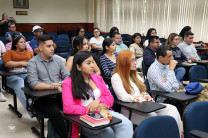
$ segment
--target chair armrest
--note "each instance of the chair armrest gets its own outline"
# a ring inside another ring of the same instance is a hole
[[[191,133],[190,134],[197,137],[202,138],[207,138],[208,137],[208,133],[206,132],[205,132],[198,130],[193,130],[189,132]]]

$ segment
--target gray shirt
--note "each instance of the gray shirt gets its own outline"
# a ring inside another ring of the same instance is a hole
[[[39,83],[44,83],[49,84],[54,83],[58,83],[67,78],[68,76],[69,78],[69,73],[64,63],[60,58],[53,56],[50,58],[48,62],[41,57],[40,53],[38,54],[28,62],[27,67],[27,72],[28,82],[31,88],[33,88]],[[59,74],[60,74],[62,78],[60,78]]]
[[[197,53],[197,49],[196,51],[195,47],[193,43],[190,45],[183,41],[183,42],[178,45],[177,47],[179,47],[182,52],[186,57],[187,58],[194,57],[198,60],[200,60],[200,58]]]

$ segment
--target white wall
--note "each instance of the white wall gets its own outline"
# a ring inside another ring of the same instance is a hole
[[[93,6],[94,0],[29,0],[29,9],[25,9],[13,8],[13,0],[0,0],[0,14],[1,16],[3,12],[7,13],[9,17],[14,17],[18,23],[93,23],[94,21]],[[28,15],[16,15],[16,11],[28,11]]]

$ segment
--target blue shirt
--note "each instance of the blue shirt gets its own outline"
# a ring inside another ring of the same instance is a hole
[[[31,46],[33,50],[37,48],[38,48],[37,39],[35,37],[31,40],[30,45]]]
[[[121,43],[122,44],[116,44],[116,53],[118,53],[123,50],[129,50],[129,49],[125,44]]]
[[[107,77],[111,77],[112,75],[112,73],[116,65],[117,64],[112,61],[107,57],[106,56],[104,53],[100,58],[101,70],[102,74]],[[116,59],[117,59],[117,55],[119,54],[115,53],[114,54]]]

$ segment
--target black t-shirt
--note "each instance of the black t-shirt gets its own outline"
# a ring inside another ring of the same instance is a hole
[[[5,36],[5,33],[9,31],[8,26],[9,23],[14,22],[11,20],[7,20],[9,21],[5,21],[1,26],[1,35],[4,36]]]

